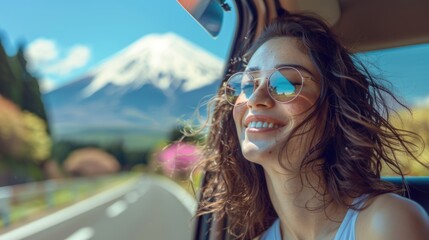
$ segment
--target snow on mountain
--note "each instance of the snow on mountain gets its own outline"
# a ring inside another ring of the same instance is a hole
[[[192,115],[201,99],[214,94],[219,86],[223,65],[222,61],[205,50],[174,34],[170,33],[161,35],[151,35],[145,36],[105,61],[97,67],[68,84],[45,94],[44,100],[48,107],[52,124],[57,135],[66,132],[72,134],[71,129],[78,129],[83,127],[91,129],[100,128],[131,127],[161,130],[165,131],[171,128],[177,122],[177,118],[185,118]]]
[[[89,97],[104,87],[110,84],[118,86],[128,86],[134,89],[139,88],[146,84],[151,84],[162,90],[170,92],[175,90],[180,87],[182,91],[186,92],[200,88],[210,84],[219,78],[222,71],[222,61],[218,58],[201,48],[173,33],[157,34],[148,35],[140,39],[116,55],[109,59],[91,73],[94,77],[92,81],[83,91],[83,97]]]

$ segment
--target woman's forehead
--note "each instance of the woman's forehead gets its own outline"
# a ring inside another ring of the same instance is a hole
[[[313,75],[317,77],[318,73],[316,68],[308,55],[303,49],[302,45],[297,38],[290,37],[277,37],[269,40],[262,44],[255,52],[252,56],[248,63],[247,68],[264,70],[271,69],[280,64],[300,65],[310,70]]]

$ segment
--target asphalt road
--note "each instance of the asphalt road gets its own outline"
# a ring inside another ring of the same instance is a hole
[[[171,239],[184,240],[191,239],[193,226],[192,217],[195,210],[195,201],[187,192],[170,180],[158,177],[143,177],[139,181],[107,191],[48,216],[33,222],[0,236],[1,240],[17,240],[21,239],[36,240],[135,240],[167,240]]]

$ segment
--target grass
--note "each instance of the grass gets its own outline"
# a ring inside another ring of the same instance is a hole
[[[164,128],[163,131],[159,131],[135,128],[102,128],[98,129],[78,130],[68,133],[60,133],[56,135],[56,140],[72,140],[81,142],[94,143],[99,144],[103,146],[107,146],[118,141],[123,141],[124,145],[127,149],[134,150],[152,148],[160,142],[166,141],[168,134]]]
[[[60,188],[53,192],[49,202],[46,198],[47,195],[39,196],[31,200],[12,204],[10,215],[10,225],[6,227],[3,219],[0,219],[0,231],[8,229],[42,216],[70,205],[104,191],[136,179],[140,175],[135,173],[126,173],[128,174],[123,174],[95,179],[91,179],[94,181],[70,180],[66,186],[67,187]]]

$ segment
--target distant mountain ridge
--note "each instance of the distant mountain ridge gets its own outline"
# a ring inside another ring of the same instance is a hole
[[[139,127],[149,129],[159,128],[164,131],[174,126],[178,117],[190,117],[201,99],[214,94],[219,86],[223,66],[222,61],[199,47],[172,33],[161,35],[149,35],[140,39],[101,64],[93,70],[66,85],[45,94],[44,99],[48,109],[53,127],[60,132],[66,132],[72,129],[84,127],[90,128],[127,127]]]

